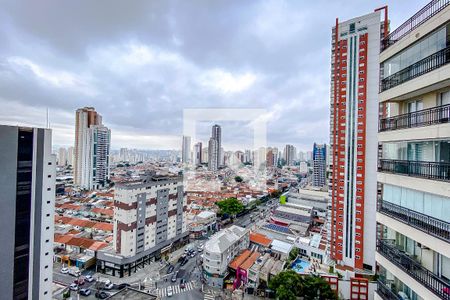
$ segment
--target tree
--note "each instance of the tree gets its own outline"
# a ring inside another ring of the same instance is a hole
[[[228,198],[221,201],[219,201],[215,204],[220,208],[220,213],[223,214],[227,214],[233,216],[243,211],[244,210],[244,206],[240,201],[235,198]]]
[[[236,182],[240,183],[241,181],[242,183],[243,179],[241,176],[235,176],[235,178],[234,178]]]
[[[302,283],[303,287],[303,295],[305,300],[309,300],[318,299],[322,300],[335,299],[337,300],[338,298],[335,292],[331,288],[329,284],[322,277],[316,276],[305,276]]]
[[[296,272],[291,270],[281,272],[272,278],[269,282],[269,288],[275,291],[278,299],[283,300],[287,300],[296,299],[296,297],[302,294],[301,277]]]
[[[315,299],[324,300],[338,300],[337,295],[331,289],[330,285],[322,278],[318,276],[303,276],[298,274],[292,270],[286,270],[273,277],[269,283],[269,288],[275,291],[278,299],[283,300],[287,300],[296,299],[297,297],[301,297],[305,300],[311,300]]]

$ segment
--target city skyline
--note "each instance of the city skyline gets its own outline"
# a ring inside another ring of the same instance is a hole
[[[57,2],[47,7],[48,14],[31,14],[37,4],[32,3],[25,7],[18,3],[7,3],[0,13],[4,25],[0,35],[6,41],[0,49],[0,102],[4,108],[0,114],[4,124],[45,127],[47,107],[50,111],[50,122],[54,136],[54,145],[67,147],[72,144],[74,129],[73,111],[78,107],[93,106],[101,110],[107,121],[105,125],[113,131],[112,149],[126,147],[144,149],[177,149],[181,135],[182,107],[235,107],[244,108],[264,107],[270,111],[268,126],[268,144],[281,148],[287,142],[305,151],[315,142],[327,142],[329,75],[329,31],[340,3],[333,3],[328,11],[323,11],[321,1],[307,5],[291,2],[256,2],[245,7],[229,5],[223,10],[221,4],[209,4],[204,8],[211,16],[193,6],[166,4],[127,4],[128,14],[122,14],[123,8],[115,5],[109,17],[99,21],[95,16],[102,8],[96,4],[74,6]],[[405,8],[401,3],[376,1],[371,3],[354,2],[341,14],[343,19],[371,11],[375,7],[387,4],[391,7],[391,27],[394,28],[414,12],[414,8],[423,6],[427,1],[409,2]],[[83,18],[86,22],[77,29],[69,24],[71,18]],[[69,10],[73,13],[66,19],[56,13],[60,10]],[[152,20],[145,11],[158,11],[158,19]],[[194,14],[197,20],[197,26],[185,26]],[[211,17],[222,21],[206,26]],[[320,14],[321,18],[308,21],[315,14]],[[134,74],[138,76],[124,78],[123,74]],[[85,11],[92,11],[91,17],[84,16]],[[234,132],[238,125],[224,130]],[[142,31],[141,27],[151,28],[150,32]],[[15,89],[16,86],[27,86],[27,89]],[[236,52],[241,46],[248,50]],[[233,19],[233,26],[227,23],[229,19]],[[122,28],[121,33],[113,29]]]

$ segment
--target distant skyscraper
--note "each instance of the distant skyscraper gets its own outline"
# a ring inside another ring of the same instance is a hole
[[[55,173],[56,157],[51,154],[51,130],[47,129],[6,126],[0,126],[0,188],[1,192],[0,201],[0,236],[2,245],[0,249],[0,287],[3,299],[52,299],[54,209],[55,203]]]
[[[109,163],[110,141],[110,130],[102,124],[102,117],[91,107],[87,107],[76,110],[75,136],[74,173],[74,183],[79,186],[86,189],[96,189],[106,185],[109,178]]]
[[[268,148],[267,150],[266,157],[266,166],[269,167],[273,167],[275,163],[274,155],[273,150],[272,148]]]
[[[73,155],[74,157],[74,147],[70,146],[72,147],[68,147],[67,154],[67,161],[68,165],[69,165],[73,166],[74,160]]]
[[[300,162],[302,162],[306,161],[306,156],[305,152],[301,151],[299,151],[298,158]]]
[[[313,186],[318,187],[322,187],[326,185],[326,144],[318,144],[314,143],[313,150]]]
[[[217,124],[212,126],[212,133],[211,137],[217,141],[217,168],[221,165],[223,164],[224,155],[223,154],[223,150],[221,142],[221,127]]]
[[[208,157],[209,155],[208,162],[208,170],[213,171],[217,171],[218,169],[218,144],[217,140],[211,137],[209,141],[208,148]]]
[[[295,154],[296,150],[294,146],[289,144],[285,146],[284,153],[284,159],[287,166],[291,166],[294,165]]]
[[[187,136],[183,136],[182,145],[182,162],[183,164],[187,164],[191,163],[191,137]]]
[[[212,126],[212,133],[211,138],[209,142],[208,159],[208,169],[211,170],[215,171],[223,164],[224,158],[224,152],[222,148],[221,147],[221,127],[217,124]],[[211,140],[212,139],[216,141],[214,144]],[[214,162],[215,166],[210,165]]]
[[[202,144],[203,143],[199,142],[194,145],[194,165],[200,165],[202,162]]]
[[[202,152],[201,160],[202,164],[208,163],[209,161],[209,143],[208,146],[203,147]]]
[[[58,165],[61,166],[66,166],[67,164],[67,152],[66,148],[60,147],[58,153]]]
[[[332,30],[332,41],[331,123],[332,170],[331,187],[332,210],[331,223],[331,257],[340,265],[352,268],[355,272],[362,270],[375,272],[376,226],[375,214],[376,210],[377,186],[377,139],[378,123],[379,59],[381,28],[380,12],[378,11],[340,23],[336,19],[336,25]]]
[[[252,161],[252,155],[251,150],[245,150],[244,155],[244,163],[251,163]]]

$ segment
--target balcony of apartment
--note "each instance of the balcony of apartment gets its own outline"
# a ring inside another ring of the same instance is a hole
[[[380,142],[424,139],[442,139],[450,137],[450,104],[446,104],[408,113],[400,114],[392,117],[380,119],[379,128],[379,133],[378,137]]]
[[[423,299],[450,299],[450,283],[445,279],[439,276],[426,268],[413,258],[406,252],[398,248],[395,244],[395,240],[378,240],[377,245],[377,261],[386,269],[419,294]],[[389,295],[388,291],[384,290],[385,293]]]
[[[380,280],[378,280],[377,283],[377,288],[376,292],[379,297],[384,300],[403,300],[400,296],[383,282]]]
[[[450,162],[430,161],[417,161],[407,160],[385,159],[380,159],[378,169],[379,172],[384,172],[407,176],[439,181],[450,182]]]
[[[409,98],[415,97],[421,94],[430,92],[450,85],[450,45],[414,63],[391,75],[382,79],[380,83],[380,101],[400,101]]]
[[[383,52],[401,40],[406,37],[413,31],[443,11],[450,4],[450,0],[433,0],[426,5],[422,8],[410,18],[393,31],[385,38],[381,42],[381,52]]]
[[[383,200],[379,200],[378,203],[376,218],[377,222],[426,246],[436,252],[441,253],[450,253],[450,223],[445,221],[405,207]]]
[[[422,231],[426,233],[444,241],[450,244],[450,223],[444,221],[404,207],[383,200],[379,200],[378,203],[377,211],[381,213],[397,220],[412,227]]]

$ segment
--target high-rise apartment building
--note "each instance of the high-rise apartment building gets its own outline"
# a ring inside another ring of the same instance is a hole
[[[211,137],[208,144],[208,170],[213,171],[217,171],[218,169],[218,162],[219,156],[218,158],[219,153],[218,148],[218,141],[212,137]]]
[[[296,149],[293,145],[289,145],[289,144],[285,146],[284,153],[284,157],[285,163],[287,166],[291,166],[294,165],[294,162],[296,154]]]
[[[66,166],[67,164],[67,152],[66,148],[60,147],[58,151],[58,165],[61,166]]]
[[[76,111],[75,133],[74,162],[74,183],[79,186],[86,189],[96,189],[105,186],[109,177],[109,164],[110,142],[110,130],[102,124],[102,117],[91,107],[84,107]]]
[[[216,124],[212,126],[212,133],[211,138],[215,139],[217,142],[217,149],[215,153],[214,154],[217,158],[217,168],[223,164],[224,156],[221,140],[221,127],[218,125]]]
[[[182,143],[182,163],[185,164],[190,164],[191,162],[191,137],[187,136],[183,136]]]
[[[0,236],[2,245],[0,249],[0,287],[3,299],[52,299],[54,209],[55,202],[55,175],[56,157],[52,155],[51,130],[47,129],[6,126],[0,126],[0,187],[1,191],[0,204]]]
[[[375,219],[377,186],[376,181],[378,100],[379,78],[379,61],[381,25],[380,10],[372,13],[343,22],[339,23],[337,19],[332,31],[331,100],[330,144],[332,148],[331,205],[331,236],[330,247],[331,257],[340,265],[356,272],[363,270],[367,272],[375,272],[375,243],[376,223]]]
[[[202,144],[203,143],[199,142],[194,145],[194,165],[196,166],[201,165],[202,161]]]
[[[376,259],[379,281],[375,299],[450,299],[450,1],[431,1],[403,24],[393,31],[382,40],[380,59],[380,90],[379,99],[381,104],[389,104],[388,117],[380,113],[378,140],[379,144],[378,182],[379,194],[376,216],[378,226]]]
[[[183,180],[182,176],[157,175],[152,173],[136,181],[116,184],[114,198],[114,217],[113,242],[116,253],[111,253],[107,250],[97,253],[97,269],[101,272],[121,277],[129,275],[136,271],[136,267],[149,263],[153,258],[158,257],[189,236],[186,230],[186,219],[187,201],[184,193]]]
[[[67,164],[71,166],[73,166],[73,161],[74,151],[74,147],[70,146],[72,147],[68,147],[67,152]]]
[[[316,187],[324,187],[326,184],[326,144],[318,144],[314,143],[313,150],[313,176],[312,185]]]
[[[201,161],[203,164],[207,164],[209,161],[209,143],[208,146],[204,147],[203,146],[202,152]]]
[[[266,152],[266,166],[269,167],[273,167],[275,164],[275,156],[272,148],[268,148]]]

